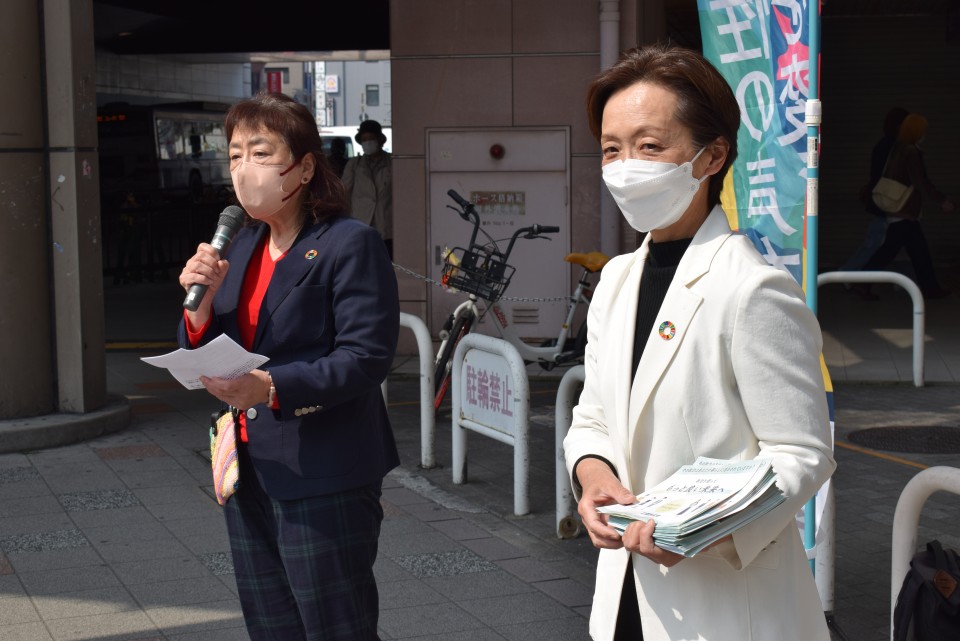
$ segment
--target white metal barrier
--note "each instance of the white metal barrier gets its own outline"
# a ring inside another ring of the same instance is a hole
[[[529,385],[523,360],[514,346],[504,340],[470,332],[457,345],[453,357],[451,394],[452,408],[452,467],[454,484],[466,483],[467,428],[509,445],[514,448],[514,513],[521,517],[529,512],[528,489],[529,463]],[[463,372],[468,355],[472,361],[465,366],[469,368],[466,391],[464,387]],[[507,369],[497,367],[506,363]]]
[[[421,468],[428,469],[435,467],[435,415],[433,403],[434,393],[434,373],[431,336],[424,321],[417,316],[403,312],[399,312],[400,327],[406,327],[412,330],[416,339],[419,354],[421,427]],[[385,380],[381,387],[385,402],[387,398],[387,385]]]
[[[563,441],[572,422],[572,409],[576,401],[574,393],[585,377],[584,365],[576,365],[566,372],[562,378],[557,392],[555,409],[556,493],[556,514],[557,536],[561,539],[575,538],[579,534],[580,523],[576,515],[576,505],[565,463]]]
[[[922,294],[918,286],[909,278],[902,274],[888,271],[837,271],[819,274],[817,280],[818,288],[824,284],[837,283],[870,283],[885,282],[897,284],[907,290],[913,301],[913,379],[916,387],[924,387],[924,348],[925,304]]]
[[[893,615],[899,590],[908,571],[910,561],[917,548],[919,519],[924,503],[934,493],[941,490],[960,495],[960,468],[937,466],[922,470],[907,483],[898,500],[893,521],[891,574],[890,638],[893,639]]]

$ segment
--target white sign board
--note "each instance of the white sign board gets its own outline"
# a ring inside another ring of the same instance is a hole
[[[461,372],[460,399],[460,408],[462,417],[488,427],[504,434],[515,436],[517,419],[515,412],[516,385],[512,382],[510,363],[500,355],[476,349],[471,349],[465,353]]]

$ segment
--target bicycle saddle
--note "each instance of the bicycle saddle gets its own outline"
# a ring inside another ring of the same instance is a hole
[[[601,252],[595,251],[587,253],[572,253],[567,255],[564,260],[570,263],[580,265],[592,273],[599,272],[610,259],[609,257]]]

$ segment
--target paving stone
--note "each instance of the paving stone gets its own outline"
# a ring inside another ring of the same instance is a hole
[[[487,537],[489,538],[468,540],[462,541],[464,545],[478,554],[483,557],[494,561],[508,559],[530,556],[520,549],[508,543],[497,537]]]
[[[119,612],[110,616],[94,615],[53,620],[46,624],[56,641],[87,641],[93,639],[97,641],[128,641],[136,639],[162,638],[156,626],[144,612],[140,611]]]
[[[152,609],[177,606],[192,606],[210,602],[219,602],[233,600],[236,596],[216,577],[200,577],[181,580],[148,583],[129,586],[128,590],[140,605],[145,609]]]
[[[549,621],[570,616],[568,609],[549,597],[539,592],[532,592],[504,596],[500,596],[457,602],[460,606],[478,619],[500,631],[505,626],[536,621]]]
[[[443,576],[493,571],[499,569],[495,565],[473,553],[466,550],[458,550],[456,551],[402,556],[393,558],[395,563],[419,578]]]
[[[82,547],[90,545],[88,541],[80,530],[72,529],[64,529],[26,534],[6,535],[0,537],[0,551],[9,554],[19,552],[38,552]]]
[[[18,575],[26,590],[31,596],[46,595],[68,592],[77,592],[119,586],[119,581],[111,568],[105,565],[79,567],[19,573]]]
[[[435,531],[418,532],[395,534],[388,536],[381,536],[379,542],[380,554],[393,558],[404,556],[442,552],[451,552],[461,550],[463,546],[440,533]]]
[[[41,622],[29,623],[6,626],[0,626],[0,639],[7,641],[52,641],[52,637],[49,634],[45,625]]]
[[[454,632],[450,632],[439,635],[418,636],[412,637],[405,637],[403,641],[505,641],[505,637],[490,629],[476,629],[466,631]]]
[[[451,520],[440,520],[431,522],[432,527],[454,540],[459,541],[485,538],[489,537],[489,532],[462,518],[458,518]]]
[[[57,499],[52,494],[46,495],[18,498],[0,499],[0,519],[40,514],[57,513],[62,512],[63,508]]]
[[[61,494],[56,497],[67,512],[74,512],[126,508],[140,506],[140,501],[133,493],[125,489],[106,490]]]
[[[545,564],[539,560],[528,557],[511,559],[505,559],[497,561],[496,564],[522,580],[528,582],[546,581],[567,578],[567,575],[555,567]]]
[[[166,637],[203,631],[222,629],[236,629],[244,624],[239,601],[232,599],[223,601],[204,603],[189,607],[150,608],[145,611]]]
[[[104,560],[92,546],[69,548],[36,552],[23,552],[13,553],[7,558],[17,573],[31,572],[62,569],[103,564]]]
[[[385,610],[442,603],[449,600],[448,595],[441,594],[418,580],[391,581],[378,584],[379,600],[381,612]]]
[[[40,618],[30,599],[26,597],[14,597],[3,599],[0,603],[0,626],[5,626],[39,621]]]
[[[400,566],[392,560],[379,555],[374,565],[374,571],[376,580],[378,585],[388,582],[399,581],[405,581],[412,578],[413,574]]]
[[[533,584],[536,588],[542,591],[557,601],[569,607],[587,606],[592,603],[593,593],[592,589],[578,582],[568,579],[559,579],[550,581],[541,581]]]
[[[555,641],[561,639],[565,641],[590,641],[587,620],[579,617],[565,617],[557,619],[496,627],[497,631],[510,641]]]
[[[32,497],[52,497],[52,492],[46,483],[41,478],[37,478],[8,484],[0,485],[0,501],[26,499]]]
[[[445,637],[449,634],[485,628],[484,624],[453,603],[442,603],[428,606],[417,606],[406,608],[398,608],[382,611],[379,618],[379,625],[389,638],[396,639],[427,635],[439,635]]]
[[[70,518],[62,512],[26,515],[0,519],[0,539],[7,536],[20,535],[43,532],[64,530],[73,528],[73,524]]]
[[[249,641],[249,636],[244,626],[214,630],[206,630],[199,632],[194,632],[183,634],[177,634],[165,637],[169,641]]]
[[[209,571],[215,576],[230,574],[234,574],[235,572],[232,556],[229,552],[214,552],[216,553],[203,554],[199,555],[200,560]]]
[[[442,575],[423,578],[423,582],[437,592],[456,602],[499,596],[532,592],[534,588],[502,570],[492,570],[483,572],[452,575]]]
[[[119,563],[112,564],[113,571],[125,585],[134,585],[153,582],[159,582],[208,576],[206,567],[193,556]]]
[[[123,612],[137,610],[139,606],[125,589],[120,586],[81,591],[37,596],[33,596],[33,602],[37,610],[44,621],[51,621],[59,619],[97,615],[105,616]]]
[[[102,459],[106,461],[112,460],[139,459],[162,457],[168,457],[166,451],[162,448],[153,444],[135,444],[131,445],[121,445],[106,447],[93,448],[95,453]]]
[[[27,480],[35,480],[40,478],[39,472],[33,466],[24,466],[20,467],[0,468],[0,485],[4,485],[8,484],[17,483]]]
[[[0,576],[14,574],[14,570],[8,559],[6,557],[1,551],[0,554]]]

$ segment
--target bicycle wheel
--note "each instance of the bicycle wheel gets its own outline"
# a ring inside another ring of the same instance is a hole
[[[465,313],[457,319],[437,362],[434,376],[435,390],[434,409],[438,410],[451,383],[450,363],[456,347],[460,341],[470,330],[473,320],[472,313]]]

